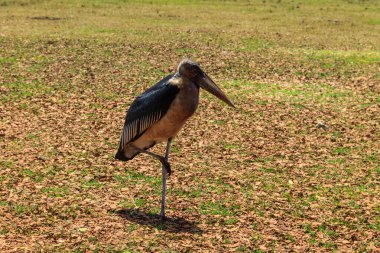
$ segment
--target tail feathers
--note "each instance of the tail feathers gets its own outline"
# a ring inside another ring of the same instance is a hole
[[[139,154],[141,152],[136,151],[132,154],[128,154],[132,156],[128,157],[125,154],[124,150],[122,149],[118,149],[117,153],[115,155],[115,159],[123,161],[127,161],[132,160],[135,156]]]
[[[140,152],[138,149],[134,148],[133,149],[133,145],[127,145],[123,147],[122,147],[119,145],[117,152],[115,155],[115,159],[123,161],[128,161],[133,159],[136,155],[140,154]],[[144,150],[146,150],[152,147],[157,143],[153,141],[152,142],[148,142],[144,148]]]
[[[123,161],[127,161],[132,159],[130,158],[126,157],[123,150],[122,149],[118,149],[117,153],[115,155],[115,159]]]

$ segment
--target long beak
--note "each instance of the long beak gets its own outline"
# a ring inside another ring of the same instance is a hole
[[[224,93],[214,82],[207,74],[203,72],[203,76],[200,81],[199,83],[200,87],[204,89],[215,96],[223,101],[232,107],[236,108],[234,105],[228,98]]]

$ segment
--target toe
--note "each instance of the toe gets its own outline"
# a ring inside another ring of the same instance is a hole
[[[166,162],[165,162],[165,166],[164,166],[166,171],[169,177],[171,174],[171,168],[170,163]]]

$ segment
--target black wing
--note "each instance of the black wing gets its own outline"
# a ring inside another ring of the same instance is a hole
[[[117,152],[115,158],[121,160],[128,160],[123,151],[127,144],[136,140],[152,125],[163,117],[169,108],[170,105],[179,91],[178,87],[170,84],[170,80],[174,75],[169,75],[163,79],[136,98],[131,105],[127,113],[119,144],[119,147]]]

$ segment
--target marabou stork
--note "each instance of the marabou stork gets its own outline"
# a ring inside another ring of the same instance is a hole
[[[231,106],[235,107],[223,92],[200,67],[197,63],[189,59],[184,59],[179,64],[175,73],[167,76],[136,98],[131,105],[127,112],[124,125],[115,159],[126,161],[133,159],[137,154],[142,153],[148,154],[157,159],[162,163],[162,197],[160,219],[164,220],[165,214],[166,174],[170,175],[171,169],[168,159],[170,150],[171,142],[189,117],[196,111],[199,99],[199,88],[202,88],[214,95]],[[165,157],[153,153],[147,150],[156,144],[167,140],[166,153]]]

